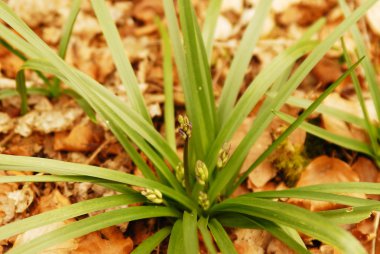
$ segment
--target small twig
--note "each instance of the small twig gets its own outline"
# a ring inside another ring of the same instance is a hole
[[[97,156],[104,148],[105,146],[109,144],[110,140],[111,139],[106,139],[91,155],[85,163],[86,164],[90,164]]]
[[[379,226],[380,218],[380,214],[379,212],[375,212],[374,225],[374,238],[372,240],[372,247],[371,254],[376,254],[376,243],[377,237]]]
[[[13,130],[11,130],[11,132],[0,141],[0,147],[2,147],[6,145],[9,141],[15,134]]]

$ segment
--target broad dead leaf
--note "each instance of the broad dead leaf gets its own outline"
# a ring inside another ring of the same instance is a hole
[[[253,253],[258,254],[262,254],[266,253],[266,249],[272,237],[269,233],[263,230],[251,229],[238,229],[234,231],[234,234],[238,237],[234,241],[235,248],[236,248],[239,254],[249,254]]]

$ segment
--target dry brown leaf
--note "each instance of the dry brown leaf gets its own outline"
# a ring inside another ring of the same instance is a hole
[[[133,243],[130,237],[126,238],[117,227],[113,226],[113,227],[106,228],[89,234],[78,239],[77,238],[78,247],[74,250],[69,253],[74,254],[90,254],[94,253],[101,254],[127,254],[131,252],[133,248]]]
[[[275,238],[273,238],[270,242],[267,248],[266,253],[269,254],[296,254],[296,252],[295,252],[282,242],[279,240]]]
[[[312,185],[329,183],[348,182],[359,182],[359,176],[353,171],[349,165],[339,159],[333,158],[324,155],[313,159],[303,172],[296,186],[297,187],[307,186]],[[294,199],[290,199],[289,202],[296,204],[311,210],[312,211],[318,211],[331,209],[341,207],[340,205],[319,201],[302,200]],[[354,195],[360,197],[365,197],[365,195]]]
[[[56,151],[60,151],[85,152],[94,151],[101,143],[104,139],[104,130],[99,126],[91,122],[86,123],[88,124],[81,124],[76,126],[72,129],[68,135],[65,133],[60,132],[55,134],[54,144],[54,148]]]
[[[325,57],[320,60],[317,65],[313,68],[312,73],[320,83],[323,87],[332,83],[336,81],[342,74],[341,64],[339,63],[338,59],[325,56]]]
[[[234,244],[236,249],[239,254],[249,254],[253,253],[258,254],[262,254],[266,253],[265,251],[272,237],[269,233],[263,230],[251,229],[236,229],[234,232],[237,238],[234,240]]]
[[[366,18],[370,27],[374,33],[380,36],[380,15],[379,17],[380,9],[380,2],[377,2],[366,14]]]

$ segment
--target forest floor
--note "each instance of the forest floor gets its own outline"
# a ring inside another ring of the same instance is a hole
[[[54,100],[38,95],[33,95],[28,98],[29,113],[20,116],[20,97],[5,98],[0,101],[0,153],[50,158],[73,162],[95,165],[140,175],[128,156],[103,122],[94,124],[72,98],[62,96]],[[279,149],[256,169],[238,191],[242,193],[253,191],[283,189],[293,186],[302,186],[321,183],[347,181],[380,182],[380,175],[378,169],[371,159],[316,138],[298,129],[286,142],[293,150]],[[163,79],[160,37],[154,19],[157,15],[163,17],[163,8],[159,0],[118,1],[108,2],[113,18],[117,25],[127,53],[135,71],[150,114],[156,127],[163,132]],[[344,18],[335,0],[324,1],[320,0],[275,0],[270,16],[267,18],[261,38],[254,52],[242,86],[241,93],[261,69],[277,55],[295,42],[312,23],[324,16],[328,21],[316,38],[322,40]],[[0,184],[0,225],[90,198],[112,195],[114,192],[90,183],[47,183],[19,184]],[[124,100],[128,100],[89,1],[84,2],[75,25],[66,60],[71,64],[90,75],[113,91]],[[254,11],[257,0],[227,0],[222,7],[222,15],[218,21],[212,65],[214,92],[217,99],[231,62],[244,30]],[[95,253],[109,254],[127,253],[157,230],[157,221],[152,219],[127,223],[96,232],[51,248],[44,253]],[[63,25],[70,9],[70,1],[56,0],[7,0],[9,4],[23,20],[53,48],[58,47]],[[342,51],[337,43],[320,62],[303,82],[295,95],[313,100],[348,68],[340,62]],[[230,234],[239,253],[293,253],[285,245],[265,231],[249,229],[230,230]],[[359,24],[375,66],[380,69],[380,16],[369,13]],[[324,103],[360,115],[360,110],[351,81],[347,79]],[[372,246],[380,241],[378,229],[379,215],[374,213],[372,217],[358,224],[346,226],[370,252]],[[328,116],[315,113],[311,119],[331,132],[365,141],[369,140],[363,130]],[[0,46],[0,89],[14,88],[16,73],[24,62]],[[275,120],[251,150],[243,169],[252,163],[270,144],[284,125],[280,119]],[[0,252],[4,252],[14,245],[20,244],[34,235],[39,235],[52,229],[45,227],[0,242]],[[336,204],[295,200],[286,201],[315,211],[337,208]],[[304,240],[312,253],[338,253],[333,248],[305,236]],[[259,107],[256,107],[231,141],[233,150],[245,135]],[[184,97],[175,75],[175,97],[176,114],[185,112]],[[291,172],[282,170],[280,163],[287,159],[297,161],[299,166]],[[196,0],[195,4],[200,20],[204,19],[207,1]],[[27,72],[27,86],[40,86],[41,82],[33,72]],[[282,110],[296,116],[301,109],[285,106]],[[350,51],[354,51],[352,38],[345,36]],[[0,175],[15,175],[21,172],[0,171]],[[374,13],[380,13],[378,4]],[[368,198],[380,199],[377,195]]]

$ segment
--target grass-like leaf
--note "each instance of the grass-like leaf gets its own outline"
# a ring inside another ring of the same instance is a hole
[[[241,87],[244,75],[247,69],[255,47],[258,40],[266,18],[269,12],[272,0],[264,0],[259,2],[259,3],[255,9],[255,13],[246,30],[234,57],[223,87],[222,93],[219,100],[218,117],[220,125],[223,125],[232,113],[234,105]]]
[[[20,111],[21,115],[22,115],[26,114],[28,110],[27,97],[27,91],[25,78],[25,74],[24,70],[21,70],[17,72],[16,79],[16,89],[21,99],[21,107]]]
[[[211,59],[212,49],[217,22],[221,7],[222,1],[223,0],[211,0],[207,9],[202,31],[203,40],[205,45],[205,50],[210,63]]]
[[[53,210],[20,220],[14,222],[0,227],[0,240],[6,239],[10,237],[29,230],[35,228],[72,218],[100,210],[144,201],[147,199],[138,193],[134,194],[124,195],[118,195],[109,197],[105,197],[88,200],[58,209]]]
[[[182,219],[178,219],[174,224],[173,228],[172,229],[171,236],[169,240],[168,250],[168,254],[173,254],[182,253],[184,250],[184,241],[185,241],[183,233],[183,224]]]
[[[296,229],[306,234],[338,248],[344,253],[366,253],[366,252],[359,242],[350,234],[343,229],[335,226],[331,222],[320,215],[298,207],[289,204],[256,198],[239,197],[237,198],[227,200],[213,207],[211,213],[214,214],[224,212],[235,212],[257,217],[271,221],[279,225],[285,225]]]
[[[198,254],[199,252],[198,238],[197,223],[197,217],[196,213],[189,213],[185,211],[183,214],[183,225],[182,223],[183,235],[184,239],[186,239],[184,242],[184,253],[187,254]]]
[[[150,253],[164,240],[170,235],[172,227],[164,227],[158,231],[153,235],[146,239],[135,249],[130,253],[133,254],[143,254]]]
[[[219,248],[222,254],[237,254],[237,252],[231,240],[226,232],[218,220],[214,219],[211,219],[208,225],[209,228],[215,240],[215,241]]]
[[[175,116],[174,108],[173,85],[173,75],[172,58],[169,35],[166,28],[161,20],[157,19],[156,22],[158,25],[161,37],[161,44],[163,60],[164,89],[165,103],[164,107],[165,133],[167,141],[172,149],[176,151],[175,134],[175,125],[174,114]]]
[[[173,191],[173,189],[155,181],[139,177],[129,174],[121,172],[103,168],[92,166],[47,159],[18,156],[13,156],[0,154],[0,158],[2,162],[0,166],[0,170],[9,170],[9,169],[21,171],[33,171],[47,173],[55,175],[78,175],[82,176],[84,175],[112,181],[118,183],[122,183],[134,186],[138,186],[151,189],[158,189],[165,195],[175,200],[189,209],[192,210],[195,206],[194,202],[182,192]]]
[[[12,254],[32,254],[40,252],[46,248],[67,240],[82,236],[100,229],[125,222],[147,218],[160,217],[177,217],[179,216],[178,212],[170,208],[162,207],[132,207],[130,208],[120,209],[107,212],[75,222],[69,224],[63,227],[36,238],[25,244],[12,249],[7,253]]]
[[[71,4],[70,12],[68,17],[67,20],[64,25],[62,34],[58,48],[58,55],[63,59],[65,59],[68,47],[72,33],[75,22],[79,13],[82,0],[74,0]],[[55,77],[51,88],[52,90],[51,92],[53,97],[58,96],[60,93],[60,80],[56,77]],[[81,107],[82,105],[78,103]],[[88,112],[90,111],[86,111],[86,113]]]
[[[99,22],[115,63],[120,75],[120,77],[127,92],[129,98],[134,109],[142,115],[144,119],[150,123],[152,123],[148,112],[144,102],[143,97],[139,88],[138,82],[131,65],[125,52],[122,41],[104,0],[92,0],[91,2],[94,10]]]
[[[198,221],[198,228],[202,236],[203,241],[207,249],[210,254],[217,254],[210,232],[207,227],[208,223],[208,219],[204,217],[201,217]]]

